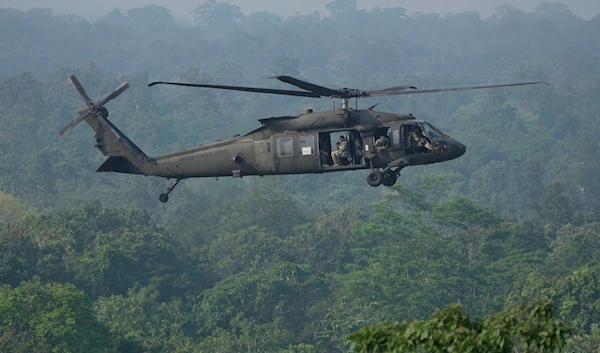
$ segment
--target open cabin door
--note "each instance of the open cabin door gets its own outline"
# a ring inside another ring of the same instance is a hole
[[[275,157],[275,164],[276,172],[281,173],[293,174],[308,173],[315,173],[320,171],[320,167],[316,133],[304,133],[306,134],[283,135],[275,135],[273,138]]]

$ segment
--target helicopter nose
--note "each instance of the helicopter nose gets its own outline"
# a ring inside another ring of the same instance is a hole
[[[444,160],[449,160],[457,158],[463,155],[466,151],[466,146],[458,141],[451,138],[446,138],[441,139],[437,139],[432,142],[432,146],[434,151]]]
[[[466,151],[466,146],[458,141],[454,140],[453,140],[451,144],[451,148],[450,155],[451,158],[457,158],[463,155]]]

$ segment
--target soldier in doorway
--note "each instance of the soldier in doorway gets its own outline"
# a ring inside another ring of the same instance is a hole
[[[342,157],[346,157],[348,156],[347,149],[347,142],[344,136],[342,136],[344,135],[340,136],[340,141],[336,142],[337,150],[333,151],[331,155],[334,163],[333,166],[338,166],[342,165]]]

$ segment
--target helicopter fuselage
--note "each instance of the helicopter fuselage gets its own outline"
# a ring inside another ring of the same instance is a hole
[[[411,115],[406,115],[366,110],[339,109],[330,111],[318,112],[309,111],[299,115],[264,119],[260,120],[263,126],[245,135],[151,158],[153,166],[151,172],[146,174],[178,179],[208,177],[296,174],[319,173],[364,169],[385,168],[395,161],[403,159],[403,166],[437,163],[460,157],[466,150],[465,146],[446,135],[426,122],[416,119]],[[345,136],[346,146],[346,153],[342,154],[341,163],[332,163],[331,155],[336,149],[331,136]],[[416,148],[411,143],[409,132],[418,129],[426,145]],[[387,139],[387,146],[377,146],[377,140],[383,136]]]

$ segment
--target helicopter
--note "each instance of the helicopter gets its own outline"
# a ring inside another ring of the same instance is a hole
[[[466,146],[443,132],[427,121],[418,119],[411,114],[399,114],[374,110],[376,104],[366,109],[352,109],[348,104],[350,99],[386,96],[469,90],[538,84],[549,84],[542,81],[463,87],[423,89],[407,85],[375,90],[364,90],[348,88],[332,89],[314,84],[289,76],[277,76],[271,77],[304,90],[288,90],[254,87],[217,85],[158,81],[152,82],[147,85],[174,85],[315,98],[330,97],[334,103],[333,110],[317,112],[307,108],[297,115],[274,117],[259,119],[261,126],[243,135],[236,135],[231,139],[218,141],[157,156],[149,157],[108,119],[109,112],[104,105],[121,94],[130,86],[125,81],[105,98],[97,102],[90,99],[75,75],[67,78],[84,100],[85,106],[77,111],[79,116],[59,132],[61,138],[83,120],[95,131],[95,146],[108,158],[97,168],[96,172],[114,172],[166,178],[169,183],[166,192],[159,194],[159,201],[165,203],[180,181],[189,178],[214,177],[232,177],[321,173],[366,169],[366,183],[373,187],[394,185],[402,169],[408,166],[423,165],[448,161],[461,157],[466,151]],[[335,109],[335,99],[341,99],[341,108]]]

